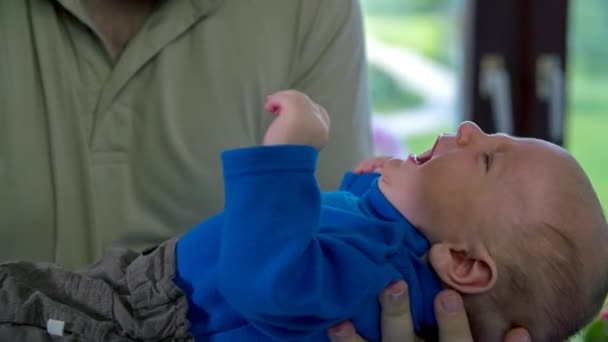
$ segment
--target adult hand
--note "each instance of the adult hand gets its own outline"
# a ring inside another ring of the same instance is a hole
[[[383,342],[395,342],[420,341],[415,335],[410,314],[406,283],[401,280],[388,286],[380,296],[380,302],[382,306],[381,326]],[[473,340],[468,321],[461,296],[453,290],[444,290],[435,298],[434,306],[439,328],[439,342],[468,342]],[[354,326],[349,322],[343,322],[327,330],[331,342],[366,342],[363,338],[356,334]],[[527,342],[532,341],[524,328],[514,328],[505,335],[504,342]]]
[[[300,92],[293,90],[287,90],[278,92],[269,96],[265,107],[267,111],[276,115],[276,117],[267,130],[264,139],[264,145],[272,145],[295,144],[312,146],[320,150],[324,147],[327,142],[329,131],[330,120],[328,115],[324,108],[314,102],[306,95]]]

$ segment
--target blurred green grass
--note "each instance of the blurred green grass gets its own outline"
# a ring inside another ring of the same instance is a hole
[[[569,96],[566,126],[565,146],[579,162],[587,173],[600,199],[604,212],[608,212],[608,160],[605,159],[608,155],[608,75],[601,78],[586,76],[575,67],[569,80],[568,89]]]

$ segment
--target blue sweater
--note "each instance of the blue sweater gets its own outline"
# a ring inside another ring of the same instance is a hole
[[[178,240],[176,252],[177,273],[175,282],[187,295],[189,303],[188,318],[191,324],[191,332],[199,341],[327,341],[325,329],[343,320],[352,320],[360,334],[373,342],[380,339],[378,294],[391,282],[402,278],[408,282],[411,310],[416,330],[436,324],[431,302],[440,289],[440,283],[431,269],[420,258],[429,248],[428,242],[384,197],[377,187],[377,174],[356,175],[347,173],[340,191],[321,194],[314,175],[318,152],[312,147],[289,145],[245,148],[227,151],[222,154],[225,189],[225,210],[196,226]]]

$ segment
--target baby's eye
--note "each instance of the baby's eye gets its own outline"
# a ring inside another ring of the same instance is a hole
[[[483,158],[484,156],[484,160],[486,167],[486,172],[489,172],[490,166],[491,168],[492,160],[492,155],[488,153],[484,153]]]

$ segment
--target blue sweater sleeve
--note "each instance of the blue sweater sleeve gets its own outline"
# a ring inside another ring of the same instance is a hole
[[[367,257],[362,251],[346,242],[328,235],[319,234],[321,207],[320,192],[314,175],[317,153],[313,148],[302,146],[274,146],[229,150],[222,155],[225,181],[225,208],[218,268],[218,289],[232,308],[261,330],[279,340],[304,337],[319,329],[325,329],[339,321],[353,316],[360,309],[362,300],[374,299],[387,282],[398,277],[387,265],[382,265]]]

